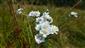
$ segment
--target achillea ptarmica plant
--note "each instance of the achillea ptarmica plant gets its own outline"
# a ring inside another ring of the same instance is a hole
[[[39,12],[35,11],[31,11],[29,14],[29,16],[36,16],[36,24],[35,28],[38,33],[39,31],[39,33],[35,35],[35,40],[37,44],[39,44],[45,42],[45,38],[49,36],[47,35],[54,34],[58,34],[59,30],[59,28],[54,25],[51,24],[53,21],[52,17],[50,16],[48,10],[45,12],[40,16],[40,12],[38,11]]]
[[[37,44],[40,44],[46,41],[44,40],[49,36],[47,35],[54,34],[58,34],[59,30],[59,28],[57,26],[53,25],[52,24],[53,20],[51,16],[49,14],[49,10],[47,8],[47,11],[42,14],[38,11],[33,11],[29,12],[29,14],[25,16],[29,17],[27,16],[34,17],[32,16],[36,17],[36,22],[35,20],[36,23],[35,28],[36,32],[37,32],[39,33],[35,35],[35,40]],[[17,10],[18,15],[19,14],[22,14],[22,10],[24,9],[21,8]],[[41,14],[41,15],[40,16],[40,14]]]
[[[69,13],[71,14],[68,16],[72,16],[76,18],[78,17],[78,13],[73,11]]]
[[[23,8],[18,8],[20,9],[17,9],[16,13],[18,14],[22,14]]]

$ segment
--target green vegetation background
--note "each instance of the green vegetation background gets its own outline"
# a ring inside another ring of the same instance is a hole
[[[8,2],[5,0],[3,4],[2,2],[0,5],[0,48],[85,48],[85,10],[75,9],[77,8],[75,8],[70,11],[75,11],[79,13],[79,17],[77,18],[72,17],[68,17],[68,14],[71,12],[69,11],[71,7],[58,7],[47,5],[49,6],[41,5],[34,5],[30,4],[32,5],[26,4],[22,5],[22,3],[14,4],[10,3],[12,2],[9,3],[10,0],[8,0]],[[54,35],[56,34],[48,36],[49,37],[45,39],[47,40],[43,43],[38,45],[38,43],[37,45],[34,39],[35,34],[37,33],[35,29],[34,30],[35,24],[35,18],[29,17],[27,18],[26,16],[22,15],[16,15],[15,12],[18,7],[16,6],[20,5],[24,8],[25,8],[23,12],[26,14],[30,12],[32,10],[38,10],[43,13],[48,8],[50,12],[50,14],[53,19],[53,24],[59,27],[60,31],[58,35]],[[25,3],[27,3],[26,1]]]

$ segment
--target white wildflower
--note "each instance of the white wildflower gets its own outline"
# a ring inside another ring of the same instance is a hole
[[[58,34],[59,30],[59,28],[53,25],[51,25],[44,23],[45,24],[41,26],[41,31],[40,29],[39,33],[44,35],[42,36],[46,38],[48,35],[53,34]]]
[[[45,38],[40,34],[36,34],[35,36],[35,40],[37,44],[39,44],[45,41]]]
[[[49,23],[52,23],[53,21],[54,20],[50,17],[49,12],[44,12],[42,16],[41,17],[37,17],[36,20],[36,22],[41,23],[46,22],[44,21],[49,21]]]
[[[36,17],[40,16],[40,12],[38,11],[32,11],[27,15],[30,16],[36,16]]]
[[[59,32],[59,28],[53,25],[51,25],[52,31],[51,35],[52,34],[55,34],[53,33],[57,34]]]
[[[51,24],[53,21],[52,17],[50,17],[49,12],[44,12],[42,16],[44,17],[42,18],[46,18],[44,19],[48,20]]]
[[[23,8],[19,8],[16,12],[18,13],[16,14],[21,14],[23,10]]]
[[[36,24],[35,28],[38,32],[40,30],[43,23],[45,22],[43,17],[39,17],[37,18],[36,19]]]
[[[39,23],[37,24],[36,25],[35,29],[38,30],[41,28],[43,27],[40,27],[44,25],[44,27],[47,23],[48,26],[51,22],[52,23],[53,20],[48,14],[44,15],[46,14],[42,15],[41,17],[37,17],[36,19],[36,23]]]
[[[37,32],[38,31],[39,31],[41,27],[40,24],[36,24],[35,28]]]
[[[51,27],[48,21],[47,21],[43,23],[42,22],[41,29],[39,32],[41,35],[42,33],[44,37],[47,37],[52,31]]]
[[[53,21],[54,20],[50,17],[49,12],[44,12],[42,16],[37,16],[36,20],[36,24],[35,28],[37,32],[38,30],[39,34],[36,34],[35,37],[36,42],[39,44],[45,41],[45,39],[48,35],[53,34],[58,34],[59,30],[59,28],[54,25],[50,25]],[[36,16],[36,14],[35,14],[32,16]]]
[[[42,24],[41,23],[45,22],[45,19],[43,17],[39,17],[37,18],[36,19],[36,23]]]
[[[76,12],[72,12],[71,11],[70,16],[73,16],[77,18],[78,17],[78,13]]]

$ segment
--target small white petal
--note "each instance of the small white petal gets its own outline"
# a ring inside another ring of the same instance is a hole
[[[48,36],[44,34],[43,33],[43,37],[46,38]]]
[[[75,12],[71,12],[71,15],[76,15],[79,14]]]
[[[40,12],[38,11],[36,11],[36,15],[37,17],[40,16]]]
[[[40,24],[36,24],[35,28],[37,32],[38,31],[39,31],[41,27],[40,28]]]

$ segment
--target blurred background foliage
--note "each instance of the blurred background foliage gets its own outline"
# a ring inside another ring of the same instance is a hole
[[[84,3],[85,5],[85,0],[81,0],[81,1],[76,7],[71,10],[70,9],[80,0],[0,0],[0,48],[85,48],[85,7]],[[53,24],[59,27],[60,31],[58,35],[50,35],[47,37],[45,42],[41,44],[38,45],[38,43],[37,45],[34,39],[35,34],[37,33],[35,29],[34,30],[35,24],[35,19],[30,17],[27,18],[26,16],[22,15],[18,15],[14,12],[16,12],[16,8],[17,9],[20,7],[24,8],[24,11],[22,11],[26,14],[30,12],[32,10],[38,10],[43,13],[45,11],[47,10],[45,9],[49,9],[51,17],[52,17],[54,21],[53,20]],[[79,13],[79,17],[77,18],[72,17],[68,17],[68,16],[71,11],[75,11]]]

